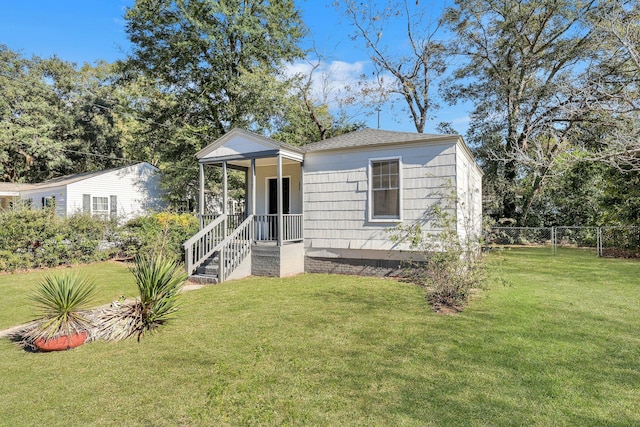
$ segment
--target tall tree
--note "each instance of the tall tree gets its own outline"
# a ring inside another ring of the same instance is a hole
[[[377,78],[377,83],[364,85],[363,90],[365,95],[372,96],[379,102],[383,102],[395,94],[402,99],[417,132],[423,133],[428,119],[437,105],[433,91],[436,84],[447,68],[444,44],[436,39],[440,28],[440,22],[428,16],[429,7],[419,5],[419,1],[393,0],[378,2],[364,2],[352,0],[334,2],[335,6],[347,17],[355,29],[354,39],[361,39],[370,53],[378,75],[384,72],[392,81],[380,84],[381,80]],[[386,36],[394,28],[403,28],[402,39],[407,42],[399,44],[396,38]]]
[[[143,113],[149,128],[149,137],[140,142],[154,144],[159,153],[155,153],[166,173],[166,184],[175,201],[182,199],[190,183],[196,183],[197,168],[192,154],[236,126],[259,131],[269,130],[274,123],[273,118],[282,115],[288,84],[279,74],[283,64],[303,56],[298,43],[304,32],[303,24],[292,0],[138,0],[126,13],[128,35],[133,45],[132,53],[126,64],[126,70],[134,76],[141,72],[147,81],[147,86],[155,89],[152,96],[142,103],[146,108]]]
[[[314,61],[309,61],[301,67],[303,70],[296,73],[291,77],[292,88],[278,129],[272,136],[276,139],[295,145],[301,145],[322,140],[360,129],[365,126],[363,122],[358,122],[343,109],[333,110],[329,104],[341,104],[342,96],[349,90],[337,90],[331,80],[331,73],[323,69],[324,62],[321,58]],[[333,92],[341,92],[336,96]]]
[[[138,158],[124,159],[126,145],[131,133],[129,127],[134,125],[123,108],[127,101],[123,94],[124,88],[117,83],[117,71],[115,65],[100,61],[94,67],[85,63],[75,75],[74,87],[70,89],[74,94],[77,101],[72,104],[73,110],[75,138],[66,145],[67,156],[72,162],[77,172],[103,169],[122,165],[124,163],[136,160]]]
[[[568,141],[567,135],[572,132],[576,124],[585,119],[587,112],[566,107],[576,105],[575,95],[583,69],[596,57],[597,49],[593,32],[585,23],[585,19],[595,19],[601,11],[600,5],[592,0],[456,0],[455,5],[446,11],[446,21],[457,36],[455,51],[467,59],[466,63],[455,72],[456,81],[449,87],[448,97],[452,100],[467,99],[475,102],[468,140],[479,147],[477,152],[485,164],[487,182],[495,184],[485,192],[494,195],[498,210],[493,214],[498,218],[514,219],[521,223],[525,222],[533,198],[554,166],[556,155]],[[542,164],[528,164],[526,153],[539,153],[538,159],[546,159]],[[517,185],[526,182],[527,186],[519,190]]]
[[[74,70],[71,64],[66,63],[54,57],[46,60],[36,57],[28,59],[11,50],[6,46],[0,44],[0,177],[2,181],[35,182],[56,176],[68,171],[71,164],[63,151],[64,143],[73,137],[73,118],[69,106],[75,101],[68,90],[72,83]]]
[[[121,164],[122,144],[126,130],[116,110],[120,101],[116,95],[119,89],[113,83],[111,65],[102,62],[95,67],[86,65],[79,71],[74,64],[55,57],[43,59],[35,57],[28,59],[0,44],[0,179],[21,182],[36,182],[63,175],[101,169]]]

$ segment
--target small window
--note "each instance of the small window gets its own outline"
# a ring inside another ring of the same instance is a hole
[[[42,197],[42,205],[43,209],[47,208],[51,208],[55,207],[55,196],[51,195],[53,196],[46,197]]]
[[[109,213],[109,197],[92,197],[92,211],[94,215],[103,215],[107,216]]]
[[[382,160],[372,160],[370,163],[370,198],[371,219],[379,219],[383,220],[390,219],[400,219],[401,192],[400,177],[400,159],[386,159]]]

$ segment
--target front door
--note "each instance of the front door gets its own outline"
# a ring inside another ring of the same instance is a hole
[[[274,215],[277,214],[277,178],[268,178],[268,214]],[[282,193],[283,201],[283,214],[289,214],[290,210],[290,178],[284,177],[282,179],[283,189]],[[276,215],[268,218],[268,240],[278,240],[277,218]]]
[[[268,214],[277,214],[277,178],[268,178]],[[287,177],[282,178],[283,188],[283,214],[290,214],[290,179],[291,178]]]

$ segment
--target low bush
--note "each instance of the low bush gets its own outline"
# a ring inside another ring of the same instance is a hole
[[[140,254],[151,254],[176,259],[182,259],[184,255],[183,243],[198,231],[198,221],[194,215],[186,213],[161,212],[131,220],[119,231],[117,244],[121,249],[124,256],[133,258]]]
[[[459,202],[453,191],[442,199],[442,205],[435,205],[431,210],[431,229],[436,231],[424,233],[420,224],[400,225],[389,230],[391,240],[396,243],[406,243],[415,254],[417,258],[406,262],[405,274],[409,280],[425,289],[427,300],[436,311],[444,311],[449,309],[460,310],[466,305],[471,290],[480,286],[484,280],[486,271],[481,252],[481,237],[477,235],[469,219],[456,217],[455,212]],[[458,232],[458,221],[461,221],[463,233]],[[459,209],[460,213],[465,209]]]
[[[158,255],[173,259],[182,259],[184,252],[182,244],[198,231],[198,222],[194,215],[164,212],[134,219],[119,227],[115,221],[80,213],[67,217],[57,217],[52,209],[36,210],[24,208],[0,212],[0,271],[12,271],[29,268],[38,268],[106,260],[118,255],[125,258],[134,258],[139,254]]]
[[[136,257],[135,263],[131,270],[134,275],[139,295],[134,303],[124,303],[101,311],[94,318],[97,328],[93,336],[110,341],[121,340],[136,335],[139,341],[142,335],[169,321],[178,308],[178,300],[182,286],[187,277],[183,267],[177,261],[160,256],[140,255]]]

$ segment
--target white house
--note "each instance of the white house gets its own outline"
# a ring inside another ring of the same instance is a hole
[[[236,227],[239,221],[224,213],[216,218],[185,244],[187,272],[216,281],[252,274],[282,276],[304,272],[337,272],[381,275],[398,268],[401,259],[406,258],[406,246],[393,244],[389,237],[388,229],[397,225],[419,223],[428,232],[431,225],[430,211],[434,204],[442,202],[446,192],[455,190],[458,200],[456,215],[459,233],[481,234],[481,190],[482,173],[461,137],[457,135],[434,135],[365,129],[301,147],[291,146],[244,130],[234,129],[196,154],[200,165],[200,207],[204,198],[205,166],[217,166],[223,169],[223,198],[227,197],[226,171],[230,168],[244,171],[246,175],[246,211],[242,225]]]
[[[27,201],[35,210],[48,206],[53,206],[57,215],[68,216],[77,213],[87,213],[100,216],[116,218],[121,222],[165,207],[161,198],[162,194],[159,184],[159,176],[157,168],[145,162],[101,171],[84,173],[60,177],[36,184],[19,184],[1,183],[0,188],[0,202],[5,209],[9,199]]]

